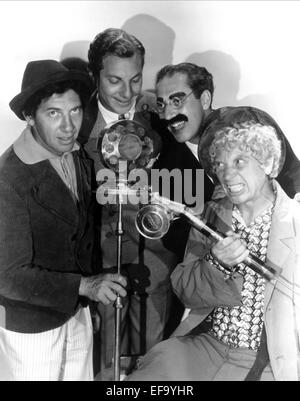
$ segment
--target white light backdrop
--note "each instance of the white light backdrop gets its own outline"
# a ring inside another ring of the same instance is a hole
[[[79,56],[86,59],[89,42],[101,31],[109,27],[121,27],[134,34],[144,43],[147,52],[144,82],[144,89],[152,88],[156,71],[165,64],[191,61],[207,67],[214,76],[215,82],[214,106],[231,105],[252,105],[264,109],[275,118],[284,131],[296,153],[300,158],[299,122],[298,99],[300,92],[300,53],[299,49],[300,27],[300,2],[295,1],[116,1],[0,1],[0,45],[1,53],[0,76],[0,154],[4,151],[20,133],[24,124],[16,118],[9,108],[8,103],[20,90],[22,75],[28,60],[51,58],[58,60],[67,56]]]

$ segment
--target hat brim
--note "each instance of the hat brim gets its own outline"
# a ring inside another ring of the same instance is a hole
[[[9,105],[11,109],[21,120],[26,120],[23,114],[24,108],[28,100],[38,91],[42,89],[51,84],[56,84],[61,82],[70,81],[76,81],[81,83],[87,95],[91,94],[93,90],[93,83],[89,75],[83,72],[74,70],[72,71],[63,71],[57,72],[49,76],[48,80],[44,81],[43,84],[33,85],[28,89],[21,92],[17,95],[10,101]]]
[[[209,152],[209,148],[215,137],[216,132],[223,128],[231,126],[236,123],[251,121],[265,125],[269,125],[273,127],[281,144],[281,157],[278,170],[278,176],[281,171],[285,161],[286,151],[285,138],[281,129],[272,117],[262,110],[249,106],[242,106],[238,107],[224,107],[214,111],[212,113],[208,118],[208,122],[206,124],[198,145],[198,156],[204,170],[211,178],[216,185],[218,180],[212,169],[212,167]]]

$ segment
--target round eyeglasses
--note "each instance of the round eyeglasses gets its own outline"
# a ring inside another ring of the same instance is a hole
[[[174,109],[178,109],[181,108],[188,98],[194,91],[193,89],[191,92],[185,95],[181,96],[173,96],[166,102],[162,100],[157,100],[156,104],[157,110],[160,113],[164,112],[167,105],[169,105],[173,107]]]

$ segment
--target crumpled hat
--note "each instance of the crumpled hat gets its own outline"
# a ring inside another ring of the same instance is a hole
[[[86,90],[88,95],[92,90],[91,81],[89,75],[81,71],[74,70],[70,70],[64,66],[59,62],[55,60],[36,60],[28,63],[25,69],[22,81],[21,92],[10,101],[9,105],[12,110],[21,120],[25,119],[22,113],[27,101],[39,90],[49,85],[49,84],[72,80],[81,82]]]

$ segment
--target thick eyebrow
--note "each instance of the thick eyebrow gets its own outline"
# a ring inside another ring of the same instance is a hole
[[[176,92],[174,93],[170,95],[169,94],[169,99],[171,99],[177,97],[182,97],[186,96],[186,93],[184,92]],[[158,97],[157,100],[159,101],[163,101],[163,98],[162,97]]]
[[[169,99],[171,99],[175,97],[182,97],[186,96],[186,93],[184,92],[178,92],[171,94],[169,97]]]
[[[61,108],[53,106],[50,106],[45,109],[47,111],[53,110],[60,111],[61,109]]]
[[[59,111],[63,110],[62,108],[55,106],[50,106],[46,108],[46,111],[55,110],[55,111]],[[76,104],[78,105],[73,106],[70,110],[73,110],[78,108],[82,108],[82,104],[80,103]]]

